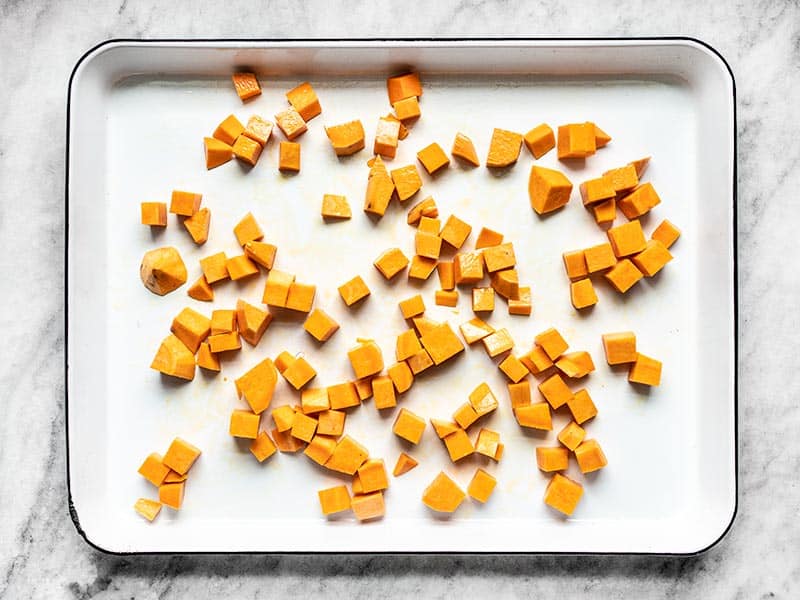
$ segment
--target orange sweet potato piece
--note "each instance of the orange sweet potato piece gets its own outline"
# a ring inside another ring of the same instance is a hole
[[[589,473],[601,469],[607,465],[607,460],[598,442],[594,439],[585,440],[575,449],[574,454],[582,473]]]
[[[158,515],[162,507],[162,503],[160,502],[145,498],[139,498],[134,505],[134,510],[144,518],[152,522]]]
[[[462,502],[466,496],[465,492],[447,475],[441,471],[434,480],[424,491],[422,498],[423,503],[430,508],[439,512],[453,513]]]
[[[291,435],[290,431],[288,430],[282,432],[277,429],[273,429],[270,433],[273,440],[278,449],[282,453],[294,453],[302,449],[305,445],[303,441]]]
[[[395,157],[399,140],[401,121],[384,118],[380,118],[377,125],[373,147],[373,154],[380,155],[390,159]]]
[[[203,342],[200,347],[196,356],[196,362],[198,366],[209,371],[219,372],[221,368],[220,362],[218,357],[215,353],[211,352],[209,344],[207,342]]]
[[[187,273],[185,265],[177,249],[173,247],[163,247],[146,252],[142,259],[140,267],[140,277],[145,287],[152,292],[162,296],[176,289],[185,283],[187,279]]]
[[[535,159],[538,159],[555,147],[556,143],[554,133],[551,127],[546,124],[541,124],[526,133],[524,137],[524,143]]]
[[[522,144],[523,138],[521,134],[503,129],[495,128],[493,131],[486,163],[486,166],[492,168],[500,168],[507,167],[514,164],[518,160]]]
[[[232,74],[232,79],[235,90],[242,101],[244,101],[257,96],[261,94],[261,89],[255,74],[248,72],[241,72]]]
[[[356,518],[360,521],[370,520],[384,516],[385,512],[385,505],[383,495],[381,491],[377,491],[369,494],[358,494],[353,496],[351,502],[351,507]]]
[[[309,82],[304,82],[286,93],[286,97],[289,102],[300,115],[307,122],[322,112],[320,104],[315,91]]]
[[[318,495],[322,512],[326,515],[349,510],[351,506],[351,499],[346,485],[342,485],[318,491]]]
[[[260,340],[272,320],[272,314],[248,303],[240,299],[237,301],[236,310],[236,318],[238,330],[241,337],[252,346],[256,346]]]
[[[545,214],[560,208],[568,203],[573,186],[567,177],[559,171],[542,167],[533,166],[530,173],[528,187],[531,206],[538,214]]]
[[[244,247],[249,242],[262,240],[264,236],[263,232],[251,212],[248,212],[237,224],[233,230],[235,236],[239,244]]]
[[[141,224],[151,226],[166,227],[167,223],[167,208],[165,203],[161,202],[142,202],[140,206],[141,220]]]
[[[305,120],[295,108],[290,106],[290,107],[276,114],[275,117],[277,125],[289,141],[292,141],[307,131],[307,126]]]
[[[409,263],[408,259],[399,248],[391,248],[380,255],[373,263],[378,270],[387,280],[391,279],[404,269]]]
[[[251,166],[255,166],[259,158],[262,151],[262,146],[256,141],[244,135],[240,135],[235,141],[232,147],[234,156],[243,162],[247,163]]]
[[[261,431],[248,447],[250,451],[259,462],[262,462],[274,454],[277,450],[276,446],[271,438],[265,431]]]
[[[402,202],[407,200],[417,193],[422,186],[422,181],[419,175],[416,165],[412,164],[391,171],[390,175],[396,190],[398,199]]]
[[[475,473],[468,486],[468,493],[470,497],[482,503],[487,502],[493,491],[497,483],[496,479],[482,468],[478,468]]]
[[[625,258],[620,261],[604,275],[607,281],[620,293],[625,293],[644,276],[629,259]]]
[[[435,218],[438,217],[438,210],[435,201],[432,197],[428,197],[423,200],[412,207],[409,211],[407,217],[407,222],[409,225],[413,225],[419,222],[423,216],[431,218]]]
[[[394,104],[399,101],[411,97],[415,97],[419,98],[423,92],[418,73],[412,72],[392,77],[387,79],[387,90],[390,104]]]
[[[396,117],[404,124],[409,124],[413,122],[421,116],[421,111],[417,98],[413,96],[402,100],[399,100],[392,105]]]
[[[263,412],[270,404],[277,381],[277,370],[272,360],[268,357],[234,381],[239,398],[244,398],[252,410],[257,414]]]
[[[245,255],[258,264],[268,270],[272,268],[277,250],[276,246],[264,242],[254,241],[245,243],[244,247]]]
[[[347,201],[345,196],[341,195],[324,194],[321,209],[321,215],[324,220],[335,219],[350,219],[352,215],[351,209]]]
[[[232,114],[227,117],[218,125],[213,134],[213,138],[217,139],[230,146],[232,146],[236,140],[243,132],[245,128],[239,120]]]
[[[348,353],[348,357],[354,372],[356,379],[361,379],[378,373],[384,368],[384,364],[380,348],[373,341],[367,341],[352,349]]]
[[[421,344],[428,353],[435,364],[438,365],[455,356],[464,350],[464,345],[447,322],[445,322],[435,327],[430,331],[424,334],[420,338]]]
[[[163,460],[161,455],[157,453],[150,453],[138,469],[138,473],[144,477],[148,481],[155,486],[161,485],[170,471],[170,468],[163,464]]]
[[[260,416],[248,410],[235,409],[231,414],[229,425],[229,432],[231,436],[249,439],[257,439],[260,421]]]
[[[159,501],[163,504],[177,510],[181,508],[183,500],[185,487],[185,482],[178,482],[174,483],[166,483],[159,486]]]
[[[337,288],[341,297],[347,306],[351,306],[370,295],[370,291],[366,284],[361,277],[357,275],[352,279]]]
[[[242,134],[243,135],[259,143],[262,148],[266,145],[271,136],[273,128],[273,123],[264,119],[257,115],[253,115],[249,119],[245,128]]]
[[[479,159],[473,143],[471,139],[460,132],[456,134],[451,151],[451,154],[455,157],[460,159],[467,163],[476,167],[480,165]]]
[[[651,235],[651,239],[659,241],[668,249],[675,243],[680,236],[681,232],[673,223],[665,219],[658,225]]]
[[[195,244],[202,245],[207,241],[209,232],[211,214],[209,208],[202,208],[191,216],[185,219],[183,223],[186,229],[192,238]]]
[[[299,172],[301,168],[301,147],[299,143],[288,141],[282,141],[279,145],[279,170],[282,172]]]
[[[593,123],[587,122],[586,123],[570,124],[558,127],[557,151],[559,160],[566,158],[584,158],[595,153],[596,149],[595,127]]]
[[[204,147],[206,166],[208,170],[215,168],[229,161],[233,158],[233,150],[231,145],[215,138],[204,137]]]
[[[175,334],[192,353],[196,353],[201,343],[207,338],[211,331],[211,320],[207,317],[188,307],[186,307],[173,319],[170,331]]]
[[[185,345],[180,339],[173,334],[169,334],[162,342],[150,366],[153,369],[170,376],[191,381],[194,377],[195,371],[195,362],[194,353],[189,349]]]
[[[345,382],[338,384],[332,385],[327,388],[331,408],[336,410],[359,406],[361,399],[358,390],[354,382]]]
[[[449,165],[449,159],[443,150],[438,144],[434,142],[421,150],[417,154],[418,159],[428,173],[432,175]]]
[[[425,428],[425,420],[407,409],[403,408],[398,414],[392,428],[393,432],[398,436],[414,444],[418,444],[421,438]]]
[[[173,440],[163,458],[163,463],[171,469],[181,475],[185,475],[191,468],[201,454],[200,449],[180,438],[176,436]]]
[[[393,476],[398,477],[408,472],[418,465],[418,461],[404,452],[401,452],[398,458],[395,466],[393,470]]]
[[[556,472],[545,490],[544,502],[549,506],[568,516],[573,513],[583,493],[583,489],[580,484],[565,476]]]
[[[226,265],[227,261],[227,257],[224,252],[219,252],[199,260],[200,266],[206,279],[210,285],[229,278],[229,274]]]
[[[658,386],[660,383],[662,367],[662,363],[656,359],[637,353],[637,358],[631,365],[629,372],[628,379],[631,382],[651,386]]]
[[[637,187],[632,191],[617,201],[617,206],[627,219],[635,219],[647,213],[660,203],[660,199],[651,182],[648,182]]]
[[[326,133],[337,156],[344,156],[351,155],[361,150],[365,147],[365,136],[363,126],[360,120],[354,120],[342,124],[324,128]]]
[[[575,309],[580,310],[594,305],[598,302],[598,298],[596,294],[592,283],[589,278],[585,278],[570,283],[570,292],[572,305]]]
[[[366,460],[368,456],[368,452],[366,448],[347,435],[346,435],[339,440],[333,453],[324,465],[329,469],[351,475],[355,474],[358,469]]]

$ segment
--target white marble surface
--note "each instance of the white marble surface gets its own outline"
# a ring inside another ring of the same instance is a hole
[[[318,2],[198,1],[187,3],[0,0],[0,224],[3,339],[0,382],[0,598],[152,598],[271,597],[295,594],[451,597],[457,594],[507,596],[617,596],[626,591],[634,597],[799,597],[800,588],[800,490],[798,486],[800,413],[795,406],[798,377],[793,357],[798,355],[796,299],[800,290],[800,273],[786,259],[796,253],[800,179],[800,128],[796,113],[800,100],[800,7],[795,1],[748,1],[703,3],[678,0],[555,2],[419,2]],[[525,35],[609,36],[681,34],[699,37],[724,54],[735,73],[738,91],[740,340],[740,513],[727,539],[704,556],[685,559],[610,557],[603,558],[445,557],[165,557],[119,558],[94,552],[77,534],[67,512],[64,450],[63,219],[65,94],[70,69],[86,49],[110,37],[277,37]]]

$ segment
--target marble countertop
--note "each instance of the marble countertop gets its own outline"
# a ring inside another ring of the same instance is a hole
[[[304,591],[322,596],[451,597],[458,595],[528,596],[671,597],[798,597],[800,593],[800,491],[798,485],[800,416],[792,390],[800,384],[791,357],[800,354],[795,306],[800,290],[800,271],[786,263],[797,243],[795,226],[800,216],[800,127],[795,113],[800,101],[800,3],[788,1],[698,3],[684,0],[554,2],[491,1],[425,2],[418,11],[406,3],[253,1],[170,3],[31,0],[0,2],[0,72],[5,87],[0,106],[0,279],[3,283],[0,438],[0,598],[154,598],[271,597]],[[739,515],[727,538],[705,555],[689,558],[607,557],[369,557],[236,556],[113,557],[92,550],[77,533],[67,511],[64,450],[63,215],[65,101],[69,72],[85,50],[108,38],[416,36],[515,35],[627,36],[689,35],[707,41],[725,56],[735,73],[738,95],[739,179],[740,382],[739,431]]]

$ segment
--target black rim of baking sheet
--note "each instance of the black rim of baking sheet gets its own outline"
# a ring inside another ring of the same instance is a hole
[[[561,556],[659,556],[684,558],[703,554],[718,545],[732,528],[738,514],[739,469],[738,430],[738,312],[738,220],[737,216],[738,196],[738,163],[736,85],[734,73],[724,56],[711,45],[692,36],[647,36],[643,37],[487,37],[329,38],[174,38],[143,39],[121,38],[108,39],[88,49],[76,62],[68,81],[66,120],[64,215],[65,219],[64,324],[65,353],[64,362],[64,400],[66,459],[66,476],[69,514],[77,531],[89,546],[103,553],[116,556],[157,555],[350,555],[356,556],[367,555],[409,556],[422,555],[462,556],[482,555]],[[73,502],[70,473],[69,414],[69,384],[67,378],[69,366],[69,347],[68,343],[69,317],[68,267],[69,259],[69,218],[70,124],[73,79],[79,68],[89,56],[102,47],[113,44],[214,43],[332,43],[364,42],[377,43],[385,42],[414,44],[421,42],[445,45],[456,42],[640,42],[663,42],[680,41],[694,43],[708,50],[721,61],[730,76],[733,101],[732,124],[733,146],[732,194],[733,210],[733,278],[734,394],[734,508],[730,521],[717,539],[704,548],[693,552],[682,553],[634,552],[530,551],[489,552],[471,551],[355,551],[340,552],[320,550],[310,551],[286,551],[235,550],[219,551],[194,550],[182,551],[116,551],[101,547],[91,540],[83,529]]]

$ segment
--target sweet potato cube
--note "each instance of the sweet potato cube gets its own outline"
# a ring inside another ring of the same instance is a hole
[[[422,186],[422,181],[419,175],[416,165],[412,164],[391,171],[391,178],[395,187],[398,199],[403,202],[410,198],[419,191]]]
[[[493,312],[495,303],[494,298],[494,289],[489,287],[484,288],[480,287],[472,288],[472,308],[475,313],[482,312]]]
[[[461,248],[466,240],[469,236],[472,230],[471,226],[454,215],[450,215],[441,231],[440,237],[451,246],[457,249]]]
[[[348,357],[357,380],[380,372],[384,368],[384,364],[380,348],[373,341],[367,341],[348,351]]]
[[[162,457],[159,453],[150,453],[138,469],[138,473],[144,477],[148,481],[155,486],[161,485],[170,471],[169,467],[163,464]]]
[[[284,378],[288,382],[297,390],[299,390],[316,376],[316,372],[304,357],[300,356],[290,365],[287,368],[282,374]]]
[[[409,357],[406,361],[412,372],[415,376],[434,365],[433,361],[428,353],[425,349],[421,349],[420,351]]]
[[[633,220],[625,224],[612,228],[607,231],[608,239],[617,258],[623,258],[643,251],[646,247],[646,240],[642,230],[641,223],[637,220]]]
[[[507,329],[503,328],[493,332],[482,339],[487,354],[492,358],[497,356],[512,349],[514,345],[513,339]]]
[[[547,505],[564,514],[569,516],[573,513],[579,502],[583,493],[583,488],[580,484],[565,476],[556,472],[548,484],[545,492],[544,501]]]
[[[458,132],[455,137],[451,151],[452,156],[476,167],[481,166],[473,143],[471,139],[462,133]]]
[[[391,279],[408,266],[409,262],[407,258],[399,248],[391,248],[381,254],[373,263],[378,270],[387,280]]]
[[[466,496],[465,492],[459,488],[455,482],[443,472],[440,472],[429,486],[424,490],[422,498],[423,503],[430,508],[438,512],[453,513],[463,501]]]
[[[513,267],[516,265],[514,249],[512,243],[505,243],[486,248],[482,251],[487,272],[492,273]]]
[[[403,361],[418,352],[422,349],[421,345],[417,336],[413,329],[408,329],[397,336],[396,347],[396,360]]]
[[[449,159],[443,150],[438,144],[434,142],[421,150],[417,154],[418,159],[428,173],[432,175],[449,165]]]
[[[174,471],[182,475],[186,474],[200,455],[201,451],[196,447],[177,436],[172,442],[164,456],[162,463]]]
[[[652,157],[648,156],[643,158],[635,160],[630,162],[629,165],[632,165],[635,169],[637,177],[641,179],[649,164],[651,158]]]
[[[351,306],[370,295],[370,291],[366,284],[361,277],[357,275],[349,281],[338,287],[339,293],[346,305]]]
[[[322,110],[316,94],[313,88],[309,82],[304,82],[286,93],[287,100],[300,115],[306,123],[317,115],[321,114]]]
[[[658,273],[673,258],[670,252],[660,241],[655,240],[651,240],[646,243],[645,249],[632,257],[631,259],[635,266],[647,277],[651,277]]]
[[[256,414],[249,410],[242,410],[236,409],[231,414],[229,428],[229,432],[231,436],[249,439],[257,439],[260,420],[260,415]]]
[[[459,430],[459,426],[455,423],[438,419],[430,419],[431,424],[433,427],[437,435],[441,439],[443,439],[449,435]]]
[[[531,404],[517,407],[513,409],[516,420],[520,426],[530,428],[541,430],[552,430],[552,418],[549,404],[545,402]]]
[[[394,194],[395,190],[394,182],[384,168],[383,172],[379,172],[373,176],[371,173],[367,183],[363,208],[364,211],[382,217],[385,213]]]
[[[435,364],[438,365],[453,357],[464,350],[464,346],[449,324],[445,322],[437,326],[432,331],[424,333],[420,338],[421,344],[428,353]]]
[[[598,442],[593,439],[583,441],[575,450],[574,453],[580,469],[582,473],[592,472],[601,469],[607,465],[607,460]]]
[[[277,381],[278,372],[272,359],[266,358],[234,381],[239,398],[244,398],[252,410],[257,414],[263,412],[270,404]]]
[[[453,307],[457,306],[458,301],[459,297],[458,292],[454,290],[435,290],[435,302],[437,305],[444,306]]]
[[[166,227],[167,223],[167,210],[166,203],[160,202],[142,202],[140,206],[141,220],[141,224],[152,226]]]
[[[208,336],[211,331],[211,320],[207,317],[188,307],[186,307],[174,318],[170,329],[192,353],[196,353],[200,345]]]
[[[195,371],[195,361],[193,352],[177,337],[173,334],[169,334],[162,342],[149,368],[171,376],[191,381],[194,377]]]
[[[572,451],[573,451],[578,447],[585,437],[585,430],[572,420],[571,422],[560,431],[557,438],[565,447]]]
[[[466,429],[477,420],[480,416],[475,410],[469,402],[464,402],[453,414],[453,418],[461,428]]]
[[[262,151],[262,146],[256,141],[244,135],[240,135],[235,141],[232,148],[234,156],[240,160],[254,167],[259,158]]]
[[[380,410],[396,406],[396,396],[394,382],[387,376],[382,375],[372,378],[372,389],[374,397],[374,404],[376,409]]]
[[[382,492],[377,491],[372,493],[354,495],[351,500],[351,507],[356,518],[360,521],[370,520],[384,516],[385,512],[385,504]]]
[[[629,371],[628,380],[631,382],[651,386],[658,386],[660,382],[662,366],[662,362],[637,352],[636,360],[632,363]]]
[[[584,309],[594,305],[598,302],[598,298],[596,294],[592,282],[588,277],[577,281],[571,282],[570,287],[570,294],[573,307],[578,310]]]
[[[303,413],[307,415],[321,412],[329,410],[330,404],[328,392],[328,388],[306,388],[301,391],[301,404]]]
[[[239,244],[244,247],[249,243],[247,242],[259,241],[263,239],[263,232],[251,212],[248,212],[237,224],[234,228],[234,234]]]
[[[417,231],[415,235],[415,251],[417,255],[427,258],[434,259],[438,259],[441,251],[441,245],[442,239],[437,235],[430,234],[425,232]]]
[[[610,135],[605,132],[595,124],[594,125],[595,138],[596,144],[596,148],[600,148],[606,146],[612,139]]]
[[[351,499],[346,485],[341,485],[317,491],[321,508],[323,514],[327,515],[351,509]]]
[[[215,353],[237,350],[241,348],[240,336],[237,331],[236,331],[208,336],[208,341],[210,350]]]
[[[346,416],[345,412],[338,410],[330,409],[320,412],[317,416],[318,423],[317,426],[317,434],[331,436],[339,436],[343,433]]]
[[[233,145],[236,140],[243,132],[245,128],[237,118],[232,114],[227,117],[218,125],[213,134],[213,138],[217,139],[231,146]]]
[[[416,97],[412,96],[398,101],[392,104],[396,116],[404,125],[419,118],[421,114],[419,103]]]
[[[437,262],[436,258],[432,258],[416,255],[412,257],[408,273],[408,278],[411,279],[427,280],[436,268]]]
[[[613,267],[617,262],[613,247],[608,242],[584,249],[584,255],[587,266],[587,269],[590,274]]]
[[[467,344],[471,345],[483,339],[495,331],[493,327],[478,318],[475,318],[460,325],[459,328]]]
[[[425,310],[424,302],[420,294],[416,294],[416,295],[400,302],[399,307],[404,318],[407,319],[423,314]]]
[[[289,366],[295,362],[296,357],[287,351],[282,351],[276,358],[274,363],[279,373],[283,373]]]
[[[554,409],[557,409],[568,402],[573,398],[573,394],[560,375],[557,372],[538,385],[538,390]]]
[[[572,399],[567,402],[568,407],[573,417],[574,421],[578,424],[582,424],[597,415],[597,409],[586,389],[582,389],[575,392]]]
[[[564,373],[567,377],[574,378],[580,378],[595,370],[595,366],[589,353],[585,351],[578,351],[570,353],[564,353],[556,362],[556,367]]]
[[[475,452],[479,453],[492,459],[496,458],[498,446],[500,445],[500,434],[494,431],[482,428],[479,432],[475,445]]]
[[[324,220],[335,219],[350,219],[352,215],[351,209],[347,201],[345,196],[340,195],[324,194],[321,209],[321,215]]]
[[[308,284],[304,284],[295,281],[290,284],[286,300],[285,308],[296,311],[308,313],[312,308],[316,292],[316,286]]]
[[[369,493],[384,490],[389,487],[388,477],[383,459],[368,459],[357,471],[359,480],[362,487],[363,493]]]
[[[569,453],[568,449],[561,446],[551,447],[540,446],[536,448],[536,455],[537,465],[539,469],[545,472],[562,471],[568,469],[569,457]]]
[[[185,487],[185,482],[177,482],[175,483],[165,483],[159,486],[159,500],[162,504],[174,509],[177,510],[181,508],[183,500]]]
[[[414,376],[410,368],[406,362],[402,361],[394,364],[387,369],[387,374],[392,381],[398,394],[401,394],[407,391],[412,385],[414,380]]]
[[[226,269],[231,280],[236,281],[250,276],[257,275],[259,272],[257,265],[244,254],[229,258],[226,262]]]
[[[295,108],[290,106],[290,107],[276,114],[275,119],[277,125],[290,142],[307,131],[307,126],[305,120]]]
[[[403,408],[398,414],[393,425],[393,432],[399,437],[413,444],[418,444],[421,438],[425,428],[425,420],[407,409]]]
[[[522,406],[526,406],[531,404],[531,391],[530,382],[524,379],[516,383],[511,383],[507,384],[509,395],[509,397],[512,409]]]
[[[252,115],[249,119],[245,128],[242,134],[260,144],[262,148],[267,144],[271,136],[273,128],[273,123],[264,119],[257,115]]]
[[[134,509],[139,515],[152,522],[158,515],[162,507],[162,503],[160,502],[145,498],[139,498],[134,505]]]
[[[484,273],[484,266],[482,254],[474,251],[472,252],[462,252],[454,256],[454,278],[456,284],[474,284],[479,282],[483,279]]]
[[[542,167],[532,166],[529,178],[528,188],[531,207],[539,214],[545,214],[557,210],[569,202],[572,189],[572,184],[566,176],[559,171]]]
[[[398,458],[395,466],[393,470],[393,476],[398,477],[406,473],[418,465],[418,461],[404,452],[401,452]]]
[[[332,455],[325,465],[329,469],[351,475],[355,474],[359,467],[364,463],[368,456],[368,450],[349,436],[345,435],[338,443]]]
[[[525,365],[517,357],[510,353],[499,365],[499,368],[514,384],[520,381],[529,374],[529,371]]]
[[[632,192],[618,200],[617,205],[621,212],[629,219],[635,219],[640,217],[647,213],[660,203],[660,199],[652,184],[649,182],[635,188]]]
[[[636,338],[633,332],[628,331],[624,332],[602,334],[602,340],[607,363],[610,365],[614,365],[634,362],[637,358],[636,343]]]
[[[469,403],[479,417],[487,414],[497,409],[498,405],[496,398],[488,385],[484,382],[473,389],[469,396]],[[466,429],[463,425],[461,426]]]
[[[227,257],[224,252],[220,252],[199,260],[200,266],[207,282],[212,285],[217,282],[230,278],[226,267]]]
[[[514,164],[518,160],[523,140],[523,136],[518,133],[506,130],[495,128],[492,135],[486,163],[486,166],[490,168],[498,168],[507,167]]]
[[[506,269],[501,271],[497,271],[491,275],[491,284],[493,289],[500,295],[508,300],[518,298],[519,294],[519,283],[517,269]]]
[[[278,169],[282,172],[299,172],[301,168],[301,147],[299,143],[287,141],[281,141],[279,145],[279,164]]]
[[[661,242],[666,248],[670,248],[680,236],[681,232],[677,227],[668,220],[664,219],[651,234],[651,239]]]
[[[274,245],[257,241],[246,242],[244,248],[245,254],[252,260],[266,269],[272,269],[277,249]]]
[[[629,259],[625,258],[620,261],[604,275],[605,277],[618,292],[625,293],[644,276]]]
[[[438,215],[438,210],[435,201],[432,197],[427,197],[412,207],[407,214],[407,224],[412,225],[418,223],[423,216],[427,217],[436,218]]]
[[[595,127],[593,123],[587,122],[588,123],[569,124],[558,127],[557,149],[558,159],[571,158],[584,158],[595,153],[596,149]]]
[[[183,225],[192,238],[195,244],[200,245],[204,244],[207,240],[209,231],[211,214],[209,208],[202,208],[183,221]]]
[[[228,333],[237,330],[237,318],[235,310],[221,309],[213,310],[210,322],[210,335],[216,335],[222,333]]]
[[[553,366],[553,362],[542,347],[537,344],[536,343],[530,352],[520,357],[521,362],[526,366],[531,373],[535,375],[539,374]]]
[[[604,177],[600,177],[583,182],[579,185],[579,189],[584,206],[588,206],[616,197],[616,191],[610,179]]]
[[[220,362],[217,355],[211,352],[209,344],[206,342],[202,342],[199,348],[196,357],[196,362],[197,366],[210,371],[220,372],[221,368]]]
[[[387,90],[390,104],[393,104],[399,100],[411,97],[420,97],[423,93],[418,73],[413,72],[391,77],[387,79]]]
[[[178,190],[172,190],[169,212],[177,215],[189,217],[195,214],[200,208],[202,198],[202,194]]]
[[[304,454],[319,465],[324,465],[333,453],[337,443],[335,438],[317,434],[313,437],[304,450]]]
[[[427,233],[433,235],[439,235],[441,230],[441,223],[440,219],[426,216],[422,216],[419,220],[417,227],[418,232],[422,232]]]
[[[611,198],[609,199],[592,205],[592,210],[597,224],[603,226],[613,224],[616,218],[616,198]]]
[[[242,101],[248,100],[261,94],[261,89],[255,74],[248,72],[240,72],[232,74],[232,80],[235,90]]]
[[[373,393],[372,386],[372,377],[366,377],[364,378],[355,380],[353,383],[356,389],[356,393],[360,401],[362,401],[372,397]]]
[[[295,276],[277,269],[271,269],[267,277],[262,298],[262,302],[270,306],[282,307],[286,307],[288,295],[291,287],[295,280]]]
[[[509,298],[507,302],[508,306],[508,313],[512,315],[522,315],[529,316],[532,312],[531,288],[528,286],[518,286],[517,298]]]
[[[339,324],[322,309],[316,308],[310,313],[303,326],[306,331],[319,342],[326,342],[339,328]]]
[[[572,280],[584,278],[588,275],[588,270],[584,250],[576,250],[562,253],[562,258],[567,276]]]
[[[555,328],[549,328],[535,336],[535,343],[543,349],[551,360],[555,360],[569,348],[568,344],[561,335]]]
[[[475,473],[468,486],[467,491],[470,497],[482,503],[487,502],[493,491],[497,483],[496,479],[482,468],[478,468]]]
[[[274,428],[270,433],[278,450],[282,453],[294,453],[301,449],[305,446],[305,443],[301,440],[292,436],[290,430],[281,432]]]
[[[603,173],[603,179],[605,179],[614,191],[615,195],[627,192],[634,189],[638,185],[639,181],[635,166],[631,164],[622,167],[609,170]]]
[[[257,345],[273,318],[270,313],[248,303],[240,299],[237,301],[236,316],[237,327],[240,335],[246,341],[253,346]]]
[[[303,413],[298,411],[295,415],[290,432],[291,432],[291,436],[307,443],[313,439],[316,430],[317,422],[313,417],[308,416]]]
[[[233,150],[230,145],[214,138],[204,137],[204,151],[207,170],[215,168],[229,161],[233,158]]]
[[[527,132],[524,136],[524,143],[536,160],[540,158],[556,146],[556,142],[554,133],[551,127],[543,123]]]
[[[384,118],[379,118],[376,130],[373,148],[373,154],[380,155],[390,159],[395,157],[399,140],[401,121]]]
[[[454,266],[453,261],[439,261],[436,268],[440,284],[442,290],[447,291],[454,290],[455,286],[454,271]]]
[[[482,226],[475,243],[475,248],[476,250],[498,245],[502,243],[504,238],[503,234],[488,228]]]
[[[326,133],[337,156],[344,156],[351,155],[361,150],[365,147],[365,136],[363,126],[360,120],[354,120],[345,123],[325,128]]]
[[[276,446],[268,434],[264,431],[261,431],[249,446],[249,450],[260,463],[262,462],[274,454],[277,450]]]
[[[444,438],[444,442],[448,451],[450,457],[453,462],[456,462],[461,459],[474,453],[474,449],[472,444],[464,429],[459,429]]]
[[[276,426],[276,429],[280,432],[285,432],[290,430],[294,421],[295,411],[290,405],[285,405],[274,409],[271,413],[271,416]]]

